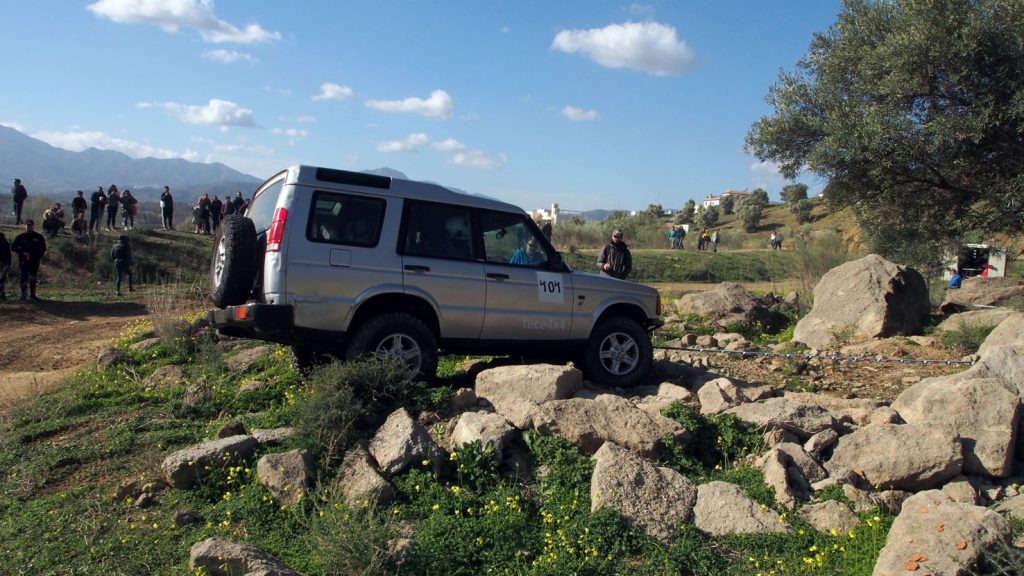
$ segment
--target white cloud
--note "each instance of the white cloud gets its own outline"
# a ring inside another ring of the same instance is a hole
[[[190,28],[196,30],[205,41],[212,43],[232,43],[249,44],[274,41],[281,38],[281,33],[268,31],[257,24],[250,24],[241,29],[232,24],[219,19],[214,12],[214,4],[212,0],[98,0],[86,8],[98,16],[107,18],[115,22],[125,24],[144,24],[156,26],[167,32],[172,33],[182,28]]]
[[[20,124],[16,122],[12,121],[3,121],[5,122],[0,122],[0,126],[3,126],[14,129],[20,132],[25,133],[25,128]]]
[[[447,118],[451,116],[453,107],[452,99],[445,90],[434,90],[426,101],[420,98],[412,97],[401,100],[369,100],[364,104],[369,108],[386,112],[413,113],[428,117]]]
[[[679,74],[690,69],[694,62],[694,56],[688,46],[678,39],[675,28],[655,22],[630,22],[623,24],[612,24],[600,29],[578,30],[561,30],[554,39],[550,48],[569,53],[583,53],[601,65],[610,68],[626,68],[638,70],[661,76]]]
[[[585,110],[577,108],[573,106],[565,106],[561,111],[562,115],[568,119],[575,122],[583,122],[594,121],[600,118],[599,113],[595,110]]]
[[[401,140],[397,140],[380,142],[376,148],[379,152],[384,152],[388,153],[395,152],[414,152],[429,142],[429,138],[427,134],[423,133],[414,133]]]
[[[193,150],[177,151],[155,147],[147,144],[114,137],[98,131],[67,132],[47,131],[41,131],[31,136],[56,147],[77,152],[92,148],[115,151],[120,152],[134,158],[144,158],[149,157],[161,159],[179,158],[194,161],[199,157],[197,152]]]
[[[177,115],[181,121],[190,124],[219,126],[223,131],[232,126],[253,128],[260,127],[255,123],[252,111],[230,101],[216,99],[212,99],[205,105],[189,105],[172,102],[141,102],[136,105],[140,108],[159,108],[167,110]]]
[[[291,138],[306,138],[308,135],[308,131],[304,129],[298,129],[294,128],[282,129],[278,128],[272,130],[272,133],[276,135],[282,135],[287,136]]]
[[[212,148],[215,152],[222,153],[242,153],[255,154],[263,156],[271,156],[276,152],[273,148],[260,145],[232,144],[213,144]]]
[[[761,161],[753,163],[748,167],[753,174],[763,175],[780,176],[779,166],[776,162],[768,161]]]
[[[316,123],[316,117],[311,115],[301,115],[295,117],[294,121],[301,123]]]
[[[443,151],[449,151],[462,150],[466,148],[465,144],[452,138],[445,139],[447,140],[432,143],[431,147],[436,150]]]
[[[475,150],[462,153],[458,153],[451,157],[451,161],[457,165],[488,171],[496,171],[502,169],[507,163],[507,158],[504,154],[500,154],[498,158],[493,158],[481,151]]]
[[[353,91],[350,87],[328,82],[321,83],[321,85],[319,94],[313,96],[312,100],[316,101],[327,100],[344,100],[352,96]]]
[[[203,53],[203,57],[221,63],[228,64],[240,61],[245,61],[254,64],[259,60],[250,54],[231,50],[215,49]]]

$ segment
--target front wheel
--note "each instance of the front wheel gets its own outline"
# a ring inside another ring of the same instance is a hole
[[[627,317],[614,317],[598,324],[592,333],[587,348],[584,352],[582,366],[587,378],[600,385],[616,387],[630,387],[639,383],[649,371],[653,360],[653,347],[649,335],[637,321]]]
[[[383,359],[394,359],[403,362],[408,368],[409,380],[418,377],[429,380],[435,376],[438,362],[437,342],[432,332],[418,317],[405,313],[390,313],[373,318],[358,328],[350,340],[346,352],[346,358],[352,360],[369,355],[373,355]]]

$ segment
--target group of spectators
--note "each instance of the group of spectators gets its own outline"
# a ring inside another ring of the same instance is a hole
[[[44,211],[41,224],[42,234],[35,230],[35,221],[31,218],[23,219],[23,211],[28,192],[19,179],[15,179],[11,191],[16,225],[25,225],[25,231],[17,235],[11,243],[0,231],[0,300],[6,300],[6,281],[16,254],[20,275],[21,300],[40,300],[37,296],[38,271],[47,247],[46,238],[68,233],[65,210],[59,201]],[[129,190],[119,191],[115,184],[105,190],[99,185],[87,201],[82,190],[77,191],[71,202],[72,220],[69,232],[78,240],[86,241],[91,234],[100,234],[102,229],[109,231],[134,229],[139,202]],[[225,215],[244,212],[248,204],[239,190],[233,199],[226,198],[223,202],[216,196],[211,200],[206,192],[201,195],[193,208],[194,233],[210,234],[217,228]],[[134,265],[130,238],[126,235],[120,235],[111,249],[110,255],[115,275],[115,294],[120,297],[122,281],[126,279],[129,292],[134,290],[132,274]],[[174,200],[169,187],[164,186],[160,201],[163,230],[174,230]]]

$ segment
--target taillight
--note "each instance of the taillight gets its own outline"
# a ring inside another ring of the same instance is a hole
[[[267,238],[267,243],[266,252],[276,252],[280,251],[281,243],[285,229],[288,212],[286,208],[276,208],[273,217],[269,230]]]

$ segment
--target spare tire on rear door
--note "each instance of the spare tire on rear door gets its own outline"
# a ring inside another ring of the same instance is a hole
[[[240,215],[227,215],[221,222],[215,239],[210,269],[211,281],[211,298],[214,304],[221,308],[244,303],[249,297],[252,291],[257,271],[257,237],[253,220]]]

